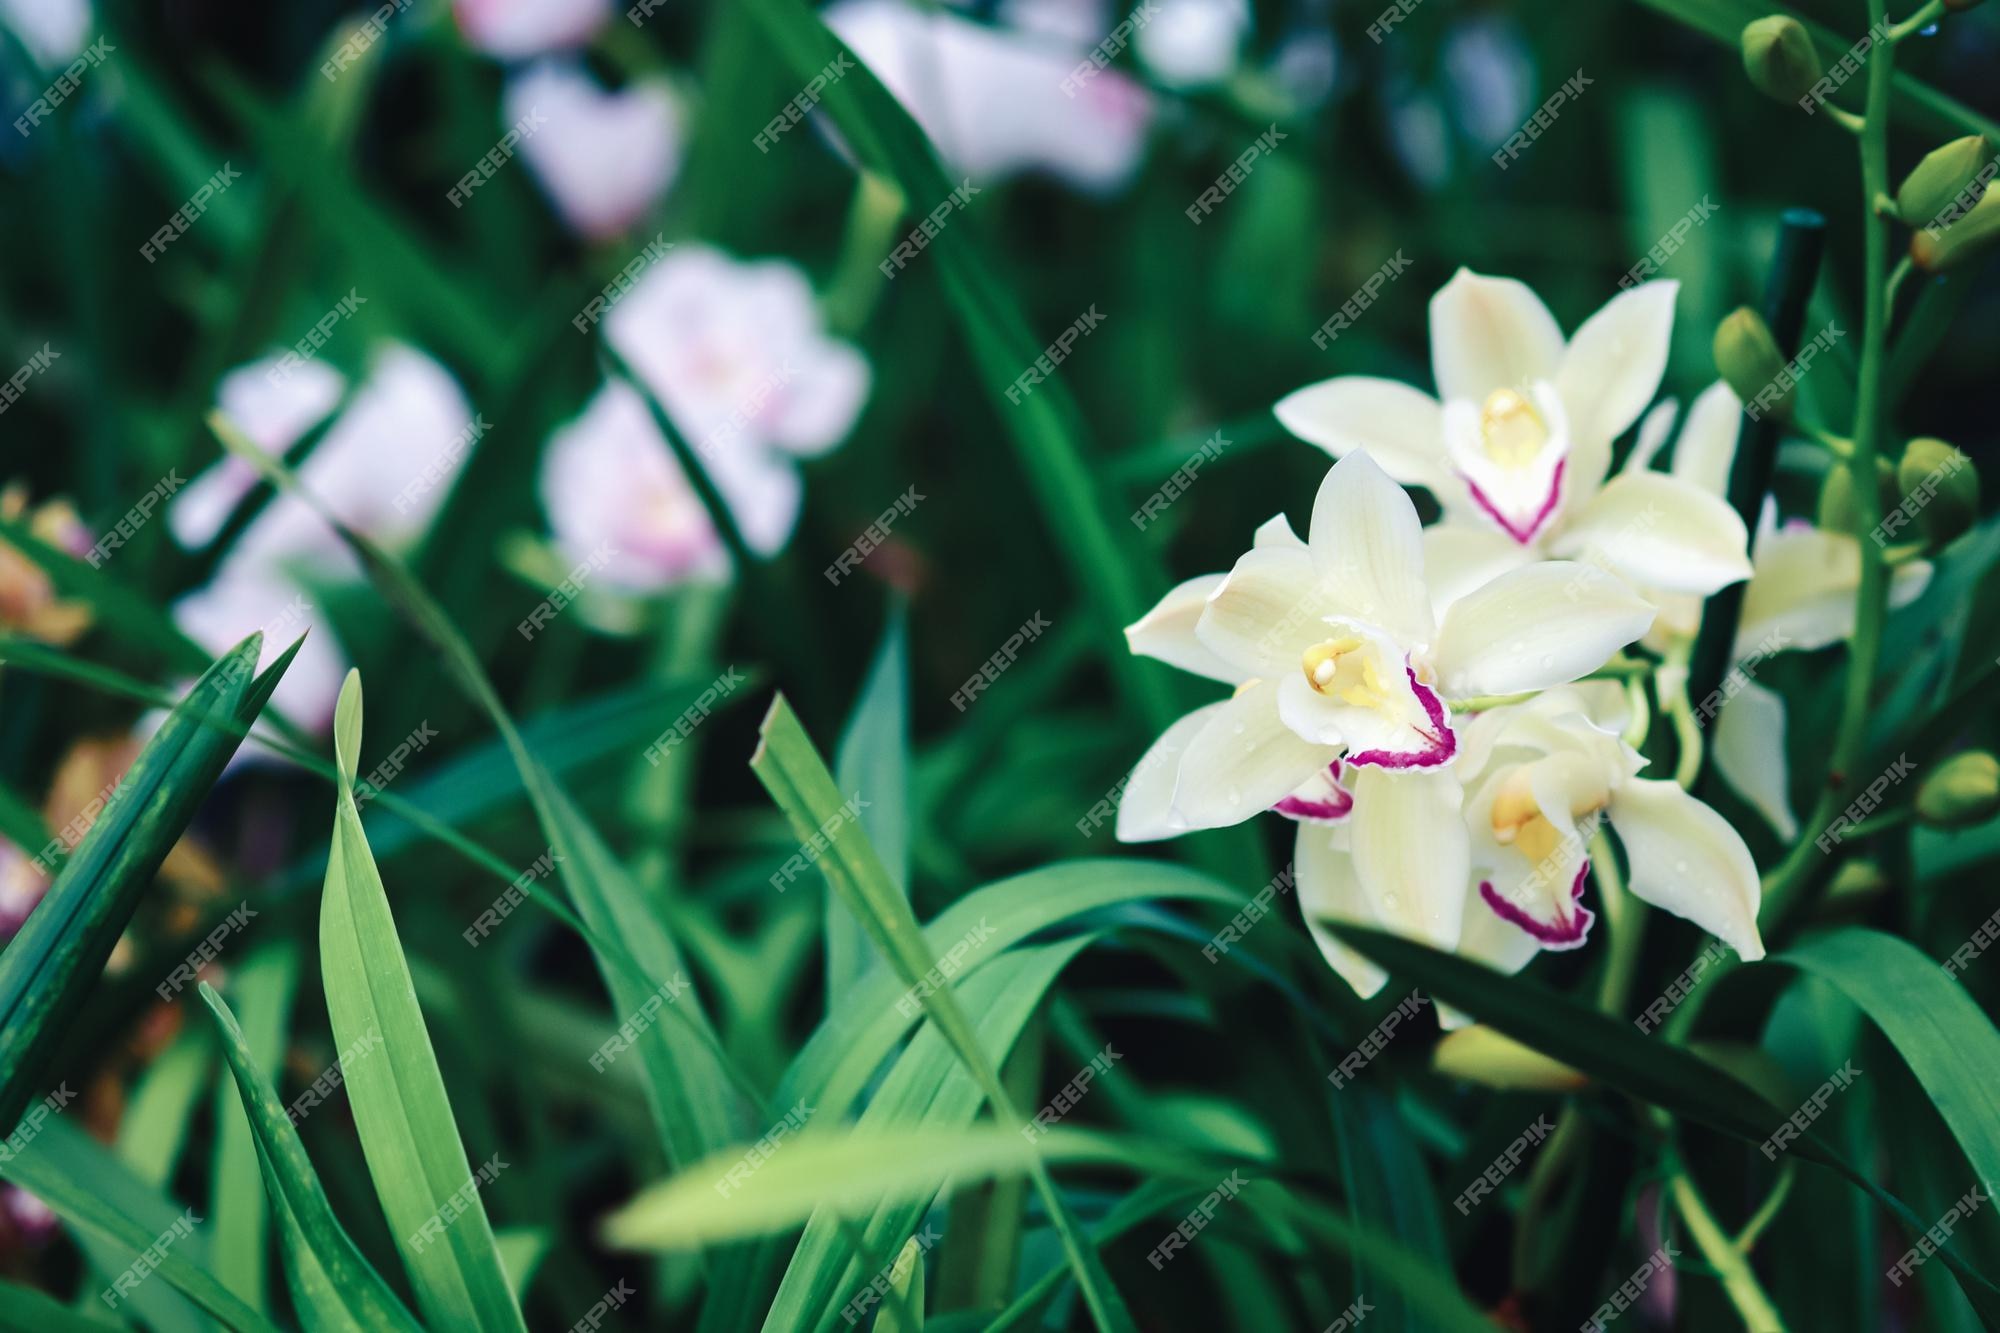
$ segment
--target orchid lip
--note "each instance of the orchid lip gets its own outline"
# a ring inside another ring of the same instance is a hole
[[[1337,757],[1330,763],[1327,773],[1335,792],[1331,799],[1321,800],[1295,795],[1287,795],[1271,807],[1273,812],[1303,823],[1331,824],[1341,822],[1351,813],[1353,806],[1353,795],[1338,785],[1342,763]]]
[[[1589,869],[1587,858],[1580,868],[1571,888],[1572,916],[1554,923],[1539,920],[1495,889],[1491,881],[1481,880],[1479,887],[1480,896],[1497,915],[1527,932],[1546,949],[1559,951],[1577,948],[1585,944],[1595,914],[1580,903]]]
[[[1406,665],[1406,671],[1412,690],[1424,707],[1430,722],[1429,728],[1415,728],[1429,743],[1428,748],[1410,752],[1377,749],[1350,753],[1345,756],[1346,762],[1358,765],[1370,765],[1393,770],[1435,767],[1449,762],[1457,752],[1457,737],[1447,720],[1443,703],[1437,693],[1419,682],[1414,669]]]
[[[1523,546],[1531,544],[1552,517],[1559,503],[1567,459],[1557,461],[1552,473],[1549,490],[1540,507],[1525,528],[1517,526],[1492,501],[1475,481],[1464,474],[1460,473],[1474,502],[1516,542]]]

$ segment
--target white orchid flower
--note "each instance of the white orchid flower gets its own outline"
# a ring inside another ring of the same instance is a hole
[[[1277,403],[1276,415],[1291,432],[1339,457],[1365,447],[1397,481],[1430,489],[1445,511],[1446,546],[1435,553],[1436,577],[1471,587],[1536,558],[1588,558],[1636,585],[1704,595],[1749,576],[1746,527],[1717,495],[1672,477],[1646,472],[1624,474],[1605,484],[1613,442],[1639,417],[1658,389],[1667,355],[1677,283],[1647,282],[1610,300],[1566,342],[1552,314],[1524,283],[1461,271],[1430,302],[1430,332],[1438,400],[1396,380],[1344,375],[1296,391]]]
[[[857,348],[828,336],[803,272],[783,260],[740,262],[704,245],[683,243],[648,268],[605,318],[605,336],[656,398],[698,456],[732,511],[749,547],[763,554],[781,549],[796,524],[803,491],[793,459],[821,455],[838,445],[852,429],[870,390],[870,367]],[[615,487],[617,478],[605,475],[599,483]]]
[[[1700,720],[1715,719],[1709,753],[1723,777],[1757,809],[1784,841],[1796,839],[1799,824],[1790,806],[1785,707],[1782,697],[1753,679],[1756,664],[1780,651],[1813,651],[1847,639],[1853,633],[1861,559],[1859,539],[1850,533],[1822,529],[1801,518],[1780,522],[1774,502],[1766,500],[1753,546],[1753,574],[1746,590],[1731,659],[1737,667],[1726,676],[1718,697],[1692,700]],[[1726,383],[1717,382],[1693,400],[1673,444],[1669,474],[1719,497],[1726,497],[1742,420],[1742,404]],[[1683,660],[1701,626],[1702,598],[1663,589],[1640,589],[1661,611],[1643,643],[1670,661]],[[1647,415],[1624,473],[1647,472],[1671,434],[1677,409],[1669,399]],[[1889,605],[1903,607],[1921,594],[1933,571],[1928,561],[1912,560],[1896,567],[1890,582]]]
[[[1139,166],[1153,113],[1151,95],[1118,70],[1092,67],[1084,79],[1072,76],[1111,25],[1083,33],[1081,25],[1059,25],[1035,15],[1033,32],[992,26],[908,0],[840,0],[823,11],[826,23],[911,114],[952,170],[982,183],[1030,171],[1048,172],[1080,190],[1106,194],[1127,185]]]
[[[575,61],[543,60],[509,79],[503,99],[502,124],[513,125],[532,115],[542,118],[536,130],[521,140],[520,151],[530,171],[570,230],[593,241],[622,235],[650,213],[680,169],[683,153],[682,116],[669,90],[658,82],[638,82],[614,92],[605,90]]]
[[[1330,965],[1365,999],[1384,984],[1381,970],[1332,936],[1328,922],[1359,924],[1419,938],[1513,974],[1540,951],[1574,949],[1585,943],[1595,914],[1582,902],[1589,870],[1589,842],[1600,818],[1608,821],[1627,851],[1633,896],[1694,922],[1753,961],[1765,953],[1755,920],[1762,893],[1754,861],[1740,836],[1722,817],[1672,782],[1639,778],[1645,762],[1611,729],[1592,719],[1583,690],[1564,688],[1481,713],[1464,725],[1462,751],[1453,769],[1436,777],[1456,788],[1424,794],[1431,821],[1455,814],[1464,839],[1464,853],[1433,822],[1412,822],[1409,801],[1398,810],[1405,832],[1425,848],[1452,842],[1446,860],[1462,871],[1454,912],[1461,922],[1456,939],[1443,943],[1436,932],[1413,927],[1407,909],[1371,872],[1362,835],[1375,792],[1357,790],[1351,813],[1337,825],[1300,824],[1294,866],[1302,912]]]
[[[1412,501],[1366,454],[1356,452],[1332,467],[1316,498],[1308,541],[1300,541],[1281,517],[1266,524],[1230,573],[1185,582],[1126,632],[1133,650],[1238,687],[1232,698],[1197,710],[1170,727],[1135,769],[1122,797],[1117,835],[1132,842],[1238,822],[1268,808],[1305,820],[1340,822],[1351,796],[1361,874],[1441,948],[1456,944],[1465,866],[1457,780],[1446,770],[1459,747],[1446,699],[1534,691],[1586,675],[1646,630],[1654,613],[1620,581],[1588,566],[1549,561],[1507,574],[1461,599],[1438,621],[1424,579],[1421,529]]]

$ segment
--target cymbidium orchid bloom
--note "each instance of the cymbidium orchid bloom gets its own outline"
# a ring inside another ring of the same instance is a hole
[[[1296,817],[1340,818],[1345,797],[1353,798],[1365,876],[1393,901],[1398,896],[1451,940],[1457,935],[1455,907],[1448,922],[1436,914],[1463,894],[1449,847],[1405,842],[1404,835],[1436,809],[1456,805],[1456,782],[1444,771],[1459,747],[1447,700],[1536,690],[1582,677],[1645,631],[1654,613],[1618,580],[1588,566],[1549,561],[1506,574],[1456,601],[1441,620],[1433,616],[1418,518],[1411,500],[1366,453],[1355,452],[1332,467],[1315,500],[1308,541],[1300,541],[1281,517],[1260,528],[1255,545],[1229,573],[1184,582],[1127,632],[1132,650],[1236,686],[1232,698],[1197,710],[1169,729],[1137,767],[1120,803],[1119,838],[1132,842],[1235,823],[1269,808]]]
[[[1740,665],[1725,678],[1717,698],[1691,700],[1699,721],[1715,723],[1709,752],[1722,776],[1762,814],[1780,837],[1790,842],[1799,832],[1790,804],[1785,711],[1781,696],[1754,680],[1755,665],[1779,651],[1813,651],[1844,640],[1853,634],[1861,558],[1859,540],[1851,533],[1822,529],[1801,518],[1779,522],[1774,501],[1766,501],[1753,546],[1753,574],[1746,590],[1731,660]],[[1674,477],[1720,497],[1726,496],[1740,431],[1742,404],[1726,383],[1717,382],[1693,400],[1674,442],[1668,471]],[[1684,661],[1701,626],[1702,598],[1663,589],[1641,589],[1661,613],[1643,642],[1671,663]],[[1623,473],[1647,472],[1671,433],[1677,408],[1668,400],[1647,415]],[[1928,562],[1913,559],[1896,567],[1888,589],[1891,607],[1904,606],[1921,594],[1932,573]]]
[[[1432,556],[1436,580],[1468,588],[1528,561],[1548,557],[1587,558],[1638,586],[1703,595],[1749,576],[1747,533],[1738,515],[1716,495],[1674,477],[1641,471],[1605,481],[1613,443],[1653,400],[1665,366],[1677,283],[1647,282],[1610,300],[1566,342],[1553,316],[1524,283],[1461,271],[1430,302],[1430,335],[1438,399],[1396,381],[1366,376],[1341,376],[1296,391],[1277,403],[1276,414],[1288,430],[1340,457],[1365,447],[1397,481],[1430,489],[1446,513]]]
[[[510,78],[503,100],[502,123],[512,126],[533,115],[541,119],[535,131],[521,140],[520,150],[526,164],[570,230],[593,241],[621,236],[649,213],[677,174],[682,160],[682,116],[665,85],[641,81],[614,92],[603,89],[578,63],[545,60]]]
[[[796,523],[803,489],[793,460],[819,456],[840,444],[854,425],[870,389],[870,365],[852,345],[828,336],[805,275],[784,260],[739,262],[705,246],[682,243],[648,268],[605,317],[605,336],[656,398],[690,444],[734,513],[747,545],[763,554],[781,549]],[[606,475],[600,484],[618,486],[618,477]]]
[[[1405,905],[1372,874],[1364,838],[1370,794],[1358,794],[1343,819],[1299,825],[1293,866],[1304,918],[1330,964],[1363,998],[1375,993],[1385,981],[1381,970],[1332,936],[1328,922],[1346,922],[1406,934],[1513,974],[1541,950],[1575,949],[1585,942],[1595,914],[1583,904],[1591,836],[1602,818],[1625,846],[1634,896],[1694,922],[1752,961],[1764,953],[1756,922],[1761,890],[1755,864],[1740,836],[1724,819],[1673,782],[1640,778],[1645,761],[1590,712],[1584,689],[1559,687],[1527,701],[1483,711],[1464,724],[1458,760],[1423,806],[1401,805],[1402,835],[1424,849],[1449,847],[1448,866],[1462,872],[1456,902],[1436,913],[1438,921],[1458,921],[1456,935],[1412,919]],[[1448,1027],[1464,1018],[1440,1011]]]

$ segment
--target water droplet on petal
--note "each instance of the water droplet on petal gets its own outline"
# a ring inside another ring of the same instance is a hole
[[[1553,655],[1545,654],[1540,657],[1540,666],[1544,669],[1552,669],[1554,662]]]
[[[1234,734],[1239,736],[1244,734],[1247,728],[1245,723],[1239,722],[1234,727]]]
[[[1689,870],[1689,863],[1685,860],[1680,860],[1675,863],[1674,870],[1676,874],[1686,874]]]
[[[1520,641],[1515,641],[1510,643],[1508,652],[1517,654],[1522,653],[1525,649],[1525,645]]]
[[[1240,790],[1233,787],[1227,791],[1227,800],[1232,805],[1240,804],[1242,799]]]

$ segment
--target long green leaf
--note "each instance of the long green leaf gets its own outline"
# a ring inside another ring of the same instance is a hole
[[[245,1112],[243,1095],[228,1084],[218,1084],[212,1203],[217,1276],[255,1308],[269,1310],[265,1298],[266,1257],[269,1224],[258,1137]],[[282,1060],[289,1013],[298,978],[299,954],[297,940],[286,938],[255,949],[231,975],[229,985],[249,1017],[243,1041],[253,1070],[276,1069]]]
[[[249,1118],[263,1184],[278,1218],[293,1295],[312,1328],[417,1330],[417,1323],[379,1274],[370,1266],[335,1218],[290,1116],[262,1071],[229,1005],[204,981],[199,990],[221,1035],[224,1055],[233,1073],[241,1107]]]
[[[1640,1035],[1632,1026],[1521,978],[1502,975],[1480,965],[1394,935],[1354,926],[1334,925],[1335,932],[1379,965],[1422,985],[1432,995],[1529,1046],[1655,1106],[1755,1145],[1764,1143],[1789,1116],[1739,1080],[1708,1061],[1662,1041]],[[1892,1210],[1915,1235],[1929,1226],[1898,1198],[1885,1190],[1810,1126],[1788,1146],[1788,1151],[1836,1170]],[[2000,1289],[1947,1247],[1938,1251],[1988,1321],[2000,1329]]]
[[[104,1241],[109,1284],[120,1307],[131,1284],[117,1285],[142,1251],[155,1255],[151,1271],[230,1329],[277,1333],[277,1327],[216,1281],[203,1262],[208,1251],[207,1234],[198,1227],[171,1240],[184,1213],[135,1176],[109,1152],[63,1116],[54,1115],[29,1136],[0,1159],[0,1174],[40,1198],[67,1224],[93,1240]],[[150,1285],[150,1278],[141,1275],[136,1290],[143,1293]]]
[[[909,674],[906,617],[900,605],[893,613],[836,753],[835,767],[842,789],[870,792],[869,805],[861,811],[862,823],[894,882],[907,896],[909,890],[911,802],[909,740]],[[872,953],[867,933],[829,884],[825,896],[826,990],[829,1005],[864,972]]]
[[[775,699],[760,731],[761,741],[750,765],[790,820],[803,848],[827,846],[819,866],[872,935],[883,955],[911,989],[899,1006],[915,998],[979,1083],[1003,1123],[1018,1127],[1022,1119],[951,989],[924,983],[927,975],[942,975],[909,903],[889,878],[855,813],[843,815],[848,804],[782,694]],[[1050,1175],[1037,1158],[1029,1163],[1030,1175],[1078,1277],[1079,1286],[1099,1327],[1114,1333],[1136,1332],[1129,1314],[1093,1248],[1089,1246]]]
[[[258,715],[298,647],[295,643],[262,675],[255,674],[263,636],[254,634],[210,667],[147,743],[98,818],[68,858],[42,901],[0,958],[0,1122],[11,1128],[34,1095],[34,1087],[69,1021],[92,988],[144,890],[238,746],[241,731]]]
[[[382,1050],[345,1072],[348,1095],[370,1173],[425,1315],[437,1327],[525,1328],[496,1247],[479,1190],[489,1180],[468,1162],[383,887],[373,861],[350,786],[357,778],[363,705],[358,673],[350,672],[341,692],[335,717],[335,750],[341,774],[320,924],[321,960],[330,1023],[337,1045],[344,1050],[379,1040]]]

